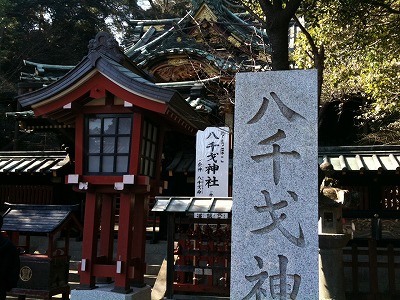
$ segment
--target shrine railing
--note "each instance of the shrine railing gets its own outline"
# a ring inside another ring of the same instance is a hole
[[[343,251],[343,261],[345,280],[346,299],[399,299],[400,293],[400,248],[390,243],[383,245],[378,245],[376,240],[369,239],[367,244],[361,245],[354,241],[347,247]]]
[[[44,185],[0,185],[0,204],[6,202],[14,204],[29,204],[44,205],[48,205],[52,204],[53,200],[53,187]]]

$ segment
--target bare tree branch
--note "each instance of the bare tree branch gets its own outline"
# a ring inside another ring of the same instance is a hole
[[[267,26],[266,25],[265,20],[259,16],[259,15],[254,12],[252,8],[251,8],[246,4],[242,1],[241,4],[243,8],[245,8],[248,13],[258,21],[260,22],[263,27]]]
[[[312,50],[312,58],[314,62],[314,66],[317,70],[318,74],[318,105],[319,107],[322,90],[323,78],[324,65],[325,57],[325,50],[323,44],[319,47],[316,45],[314,40],[310,34],[307,30],[301,23],[297,17],[298,16],[294,15],[293,18],[298,26],[306,37],[309,43]],[[307,54],[309,55],[308,51]]]

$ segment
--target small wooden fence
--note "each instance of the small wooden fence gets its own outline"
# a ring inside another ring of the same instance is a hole
[[[0,185],[0,204],[6,202],[14,204],[23,204],[44,205],[48,205],[53,204],[53,187],[45,185]]]
[[[359,246],[354,242],[351,247],[344,248],[343,253],[344,262],[343,262],[345,278],[346,299],[358,299],[367,300],[372,299],[376,300],[391,299],[400,299],[400,248],[388,243],[386,246],[377,246],[376,240],[370,239],[367,246]]]

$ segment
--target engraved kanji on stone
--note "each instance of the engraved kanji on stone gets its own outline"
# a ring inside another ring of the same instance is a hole
[[[264,212],[268,212],[272,220],[272,223],[261,228],[255,230],[251,230],[252,233],[257,234],[263,234],[268,233],[276,229],[278,229],[290,242],[299,247],[305,247],[305,240],[303,231],[299,223],[299,234],[298,238],[293,235],[285,228],[282,223],[286,218],[286,214],[282,213],[279,217],[275,210],[281,209],[288,206],[288,202],[284,200],[277,203],[273,204],[269,192],[265,190],[261,191],[264,196],[266,205],[262,206],[254,206],[257,212],[261,213]],[[291,191],[288,191],[289,194],[296,202],[297,198],[297,194]]]
[[[256,296],[256,300],[262,299],[261,298],[261,293],[265,297],[267,297],[267,290],[263,288],[262,287],[262,286],[267,279],[268,277],[268,272],[266,271],[261,271],[260,273],[253,275],[245,275],[246,280],[250,282],[256,282],[252,289],[250,291],[242,300],[248,300],[252,298],[254,296]],[[257,260],[257,264],[260,270],[262,270],[263,266],[263,261],[260,257],[256,256],[253,257]]]
[[[288,299],[296,299],[297,295],[299,291],[301,280],[301,276],[297,274],[287,274],[288,258],[282,255],[278,255],[279,259],[279,274],[270,276],[270,289],[271,295],[273,299],[278,299],[283,300]]]
[[[255,155],[251,156],[252,159],[257,162],[260,162],[268,158],[272,158],[273,166],[273,177],[275,185],[279,184],[280,179],[281,169],[281,157],[285,155],[298,159],[300,158],[300,154],[297,151],[281,152],[281,146],[275,142],[286,138],[286,135],[284,131],[280,129],[278,129],[277,133],[263,140],[258,143],[260,145],[265,145],[272,144],[272,152]],[[282,115],[290,122],[292,122],[298,119],[305,119],[304,117],[284,104],[274,91],[269,93],[277,105]],[[246,124],[252,124],[256,123],[265,115],[267,111],[268,105],[270,101],[267,97],[263,97],[263,101],[260,108],[256,113]]]
[[[289,299],[295,300],[298,294],[300,288],[301,280],[301,276],[297,274],[287,274],[288,258],[283,255],[278,255],[279,261],[279,274],[269,276],[268,272],[263,270],[264,264],[263,259],[258,256],[254,256],[255,259],[260,270],[259,274],[249,275],[245,275],[245,279],[249,282],[255,282],[254,286],[251,289],[241,300],[249,300],[255,296],[256,300],[261,300],[263,295],[266,299],[269,296],[267,290],[263,286],[265,282],[269,277],[270,296],[274,299],[284,300]]]
[[[273,100],[274,100],[283,116],[290,122],[294,121],[298,119],[305,119],[304,117],[284,104],[281,100],[276,94],[275,92],[270,92],[270,94]],[[246,123],[248,124],[252,124],[258,122],[265,114],[267,110],[269,102],[269,98],[263,97],[263,101],[261,106],[255,115]]]
[[[273,166],[273,177],[275,185],[279,184],[281,172],[281,156],[285,155],[296,159],[300,159],[300,155],[297,151],[283,152],[280,151],[281,148],[280,145],[273,143],[282,139],[286,138],[286,135],[284,131],[280,129],[278,129],[277,133],[263,140],[258,143],[260,145],[264,145],[272,143],[273,150],[269,153],[265,153],[256,155],[252,155],[251,158],[257,163],[262,161],[268,158],[272,158]]]

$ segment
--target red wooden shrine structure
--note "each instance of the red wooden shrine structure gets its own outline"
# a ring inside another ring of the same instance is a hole
[[[194,135],[198,129],[203,129],[206,125],[190,106],[177,92],[156,86],[147,75],[138,69],[119,49],[116,42],[109,34],[101,32],[89,44],[89,54],[74,68],[58,81],[42,89],[19,96],[18,100],[22,107],[30,107],[34,112],[36,117],[48,118],[53,122],[75,127],[75,172],[66,176],[66,183],[72,185],[75,190],[86,193],[82,253],[82,259],[80,269],[80,289],[93,289],[97,280],[114,281],[114,292],[129,293],[132,286],[144,286],[146,226],[149,199],[161,193],[165,183],[160,178],[163,137],[166,130],[174,130]],[[113,250],[114,228],[118,230],[117,247]],[[119,202],[119,216],[116,209],[116,202]]]
[[[232,203],[232,197],[180,197],[158,196],[152,211],[167,214],[168,219],[166,295],[167,299],[183,299],[179,296],[190,298],[185,293],[192,293],[199,296],[216,295],[229,297],[230,279],[231,235]]]

